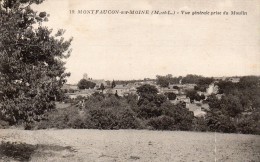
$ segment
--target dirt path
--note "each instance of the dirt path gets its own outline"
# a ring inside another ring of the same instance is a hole
[[[83,161],[90,162],[92,161],[103,162],[142,161],[147,162],[156,161],[160,162],[169,161],[216,161],[232,161],[236,162],[253,161],[260,161],[260,136],[234,134],[206,133],[171,131],[159,131],[137,130],[41,130],[35,131],[13,130],[0,130],[0,141],[19,141],[31,144],[38,144],[62,146],[71,146],[74,151],[63,150],[59,152],[55,151],[49,152],[45,152],[41,154],[37,154],[32,157],[32,161]]]

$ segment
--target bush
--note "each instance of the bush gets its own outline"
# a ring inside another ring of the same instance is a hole
[[[116,118],[115,113],[114,115],[113,110],[109,109],[102,108],[98,109],[94,109],[89,111],[90,119],[90,120],[93,124],[93,128],[96,129],[115,129],[117,124],[115,120]]]
[[[177,96],[176,95],[175,93],[171,92],[167,93],[164,94],[168,97],[169,100],[175,100]]]
[[[126,109],[122,110],[117,113],[117,117],[118,129],[136,129],[141,127],[139,121],[138,121],[136,116],[134,112],[130,109]]]
[[[9,127],[9,123],[5,121],[1,120],[0,121],[0,129],[5,129]]]
[[[175,123],[174,119],[168,116],[163,115],[161,116],[149,119],[147,125],[152,127],[153,129],[160,130],[174,130],[175,128],[174,123],[175,125]]]
[[[139,118],[144,119],[148,119],[153,117],[157,117],[161,115],[162,115],[162,110],[159,106],[158,108],[154,103],[149,103],[150,102],[146,101],[140,106],[138,107],[137,112]],[[146,102],[147,102],[147,104],[145,103]]]
[[[121,106],[121,102],[120,101],[117,97],[113,96],[110,97],[105,99],[104,99],[101,104],[101,107],[116,107]]]
[[[2,142],[0,146],[0,155],[15,159],[15,160],[24,161],[29,161],[31,157],[31,156],[35,151],[37,148],[37,146],[32,145],[24,143],[10,142]]]
[[[101,109],[97,109],[91,110],[89,112],[89,121],[91,121],[91,128],[98,129],[135,129],[140,127],[140,124],[135,116],[134,112],[130,109],[126,108],[117,110],[112,108],[99,108]]]
[[[78,128],[78,126],[81,127],[81,125],[78,120],[79,119],[81,118],[79,114],[78,109],[75,107],[71,107],[67,108],[55,110],[47,114],[47,119],[41,121],[37,123],[36,122],[34,127],[37,129],[38,129],[57,128],[59,129],[70,128]]]
[[[259,113],[255,112],[253,114],[249,115],[242,116],[238,121],[236,125],[237,131],[237,132],[245,134],[256,134],[260,135],[260,126]]]
[[[191,126],[193,126],[192,130],[195,131],[199,131],[204,132],[209,130],[206,122],[204,118],[202,117],[197,117],[193,119],[193,125]]]

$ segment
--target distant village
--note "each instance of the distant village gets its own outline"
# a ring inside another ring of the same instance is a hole
[[[169,84],[168,87],[162,87],[158,85],[155,79],[151,79],[147,78],[143,80],[133,82],[125,83],[118,84],[118,83],[113,86],[111,85],[112,81],[106,81],[103,79],[93,79],[86,74],[84,74],[83,79],[90,82],[95,83],[95,85],[93,88],[83,89],[79,89],[78,85],[72,84],[65,84],[62,88],[68,98],[72,99],[76,99],[78,97],[88,97],[95,93],[112,94],[116,94],[121,97],[126,96],[130,94],[137,94],[137,87],[147,84],[155,86],[159,90],[159,94],[174,93],[177,97],[173,100],[169,101],[174,104],[182,103],[186,105],[186,108],[193,112],[195,116],[199,117],[200,116],[204,116],[209,108],[208,104],[203,102],[203,100],[199,101],[191,101],[189,97],[186,96],[186,91],[193,90],[196,84],[183,84],[181,79],[178,84]],[[230,81],[234,83],[238,83],[240,81],[240,77],[214,77],[214,82],[207,88],[206,92],[202,92],[198,91],[199,95],[204,95],[206,100],[208,95],[215,94],[220,99],[222,94],[217,94],[219,88],[213,83],[220,81]],[[104,85],[103,89],[99,88]]]

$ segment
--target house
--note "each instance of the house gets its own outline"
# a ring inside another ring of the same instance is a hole
[[[222,98],[223,94],[216,94],[217,99],[221,100],[220,99]]]
[[[219,81],[225,81],[226,79],[226,77],[213,77],[214,80]]]
[[[137,93],[137,89],[134,87],[130,87],[129,92],[131,94],[136,94]]]
[[[227,81],[231,81],[233,83],[237,83],[241,80],[240,79],[239,77],[231,77],[227,79],[229,80]]]
[[[73,84],[64,84],[61,89],[62,90],[66,93],[73,93],[79,91],[78,86]]]
[[[107,82],[103,79],[93,79],[88,76],[89,75],[85,73],[83,76],[83,80],[84,79],[88,81],[92,82],[96,84],[96,87],[100,87],[101,83],[102,84],[106,87],[107,86]]]
[[[168,93],[173,93],[178,94],[179,92],[179,90],[173,88],[169,88],[167,87],[165,88],[159,88],[159,93],[163,94]]]
[[[204,111],[209,111],[210,109],[209,104],[205,103],[207,104],[202,104],[201,106],[201,110]]]
[[[88,97],[95,93],[96,92],[100,92],[98,90],[90,89],[84,89],[86,90],[81,90],[74,93],[68,93],[66,94],[69,98],[74,99],[80,96],[83,97]]]
[[[117,93],[119,96],[123,96],[129,94],[130,90],[130,88],[126,85],[117,85],[112,89],[112,93],[115,94]]]
[[[206,115],[206,112],[202,110],[201,106],[200,106],[196,104],[189,104],[185,107],[189,109],[189,111],[193,112],[194,116],[198,117],[202,117]]]
[[[71,90],[78,90],[78,86],[73,84],[64,84],[61,89],[66,90],[64,89]]]
[[[184,84],[182,88],[185,90],[190,90],[195,89],[193,88],[197,85],[195,84]]]
[[[207,113],[201,110],[197,109],[198,110],[193,111],[195,117],[204,117],[206,114]]]
[[[190,102],[190,101],[189,97],[186,97],[186,95],[179,94],[177,95],[175,100],[171,101],[171,103],[176,104],[177,104],[182,102],[186,104],[186,108],[187,106]]]
[[[214,94],[217,94],[219,89],[218,86],[213,83],[211,84],[210,84],[208,88],[206,90],[206,95],[205,93],[206,97],[208,95]]]

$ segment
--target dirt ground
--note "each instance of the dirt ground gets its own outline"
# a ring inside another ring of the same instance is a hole
[[[10,129],[0,129],[0,141],[11,141],[24,142],[30,144],[39,144],[53,146],[48,149],[37,150],[37,151],[32,157],[31,161],[45,161],[57,161],[102,162],[122,162],[127,161],[132,162],[136,161],[147,162],[164,162],[168,161],[172,162],[176,161],[177,162],[186,161],[190,162],[194,161],[198,162],[202,161],[206,162],[223,161],[246,162],[253,161],[257,162],[260,161],[260,136],[236,134],[207,133],[174,131],[160,131],[138,130],[76,130],[72,129],[60,130],[44,130],[30,131]],[[55,146],[70,146],[72,149],[55,149]]]

